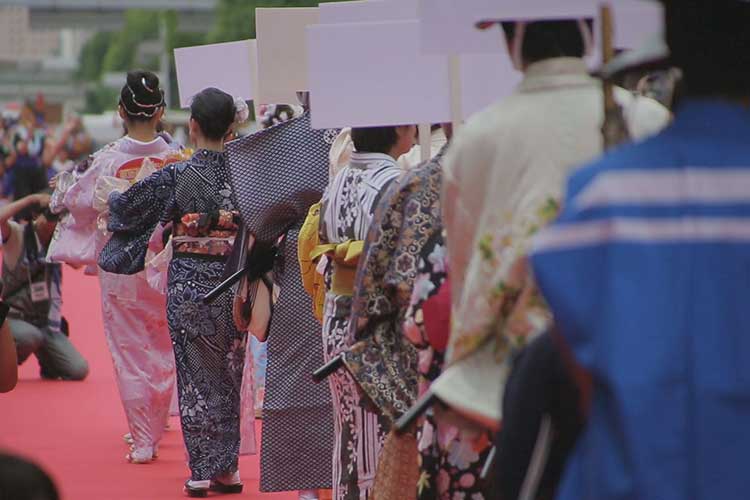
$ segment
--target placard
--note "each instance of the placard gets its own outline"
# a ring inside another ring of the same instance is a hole
[[[423,54],[420,49],[419,21],[391,21],[375,23],[358,23],[312,26],[308,28],[308,38],[312,123],[314,128],[360,127],[423,123],[439,123],[452,121],[451,112],[449,58],[442,55]],[[475,54],[461,57],[462,116],[467,117],[510,93],[522,77],[513,69],[506,54]]]
[[[320,3],[320,24],[337,24],[359,22],[372,22],[406,20],[415,20],[418,15],[418,0],[357,0],[359,1]]]
[[[640,47],[647,41],[655,35],[663,33],[664,27],[664,10],[661,3],[653,1],[639,0],[619,0],[611,3],[614,19],[615,49],[634,49]]]
[[[495,54],[463,54],[458,57],[460,61],[462,108],[464,119],[505,97],[513,93],[523,79],[523,74],[514,68],[508,54],[504,52]],[[451,84],[447,80],[446,85]]]
[[[502,31],[499,26],[485,30],[476,29],[477,12],[472,13],[472,3],[464,0],[419,0],[418,11],[418,17],[420,21],[421,47],[422,52],[429,54],[488,53],[495,53],[507,51]]]
[[[486,50],[485,44],[492,45],[480,30],[471,31],[471,27],[482,21],[533,21],[578,18],[586,17],[598,19],[601,2],[592,0],[420,0],[419,19],[424,23],[422,27],[423,51],[430,53],[474,52]],[[651,35],[661,32],[663,25],[663,8],[660,3],[652,0],[608,0],[607,4],[612,7],[615,23],[615,47],[623,49],[631,49],[639,46]]]
[[[256,27],[258,58],[258,78],[257,101],[262,104],[298,104],[296,93],[309,90],[308,77],[308,67],[305,27],[319,23],[319,8],[257,8],[256,13]]]
[[[489,21],[533,21],[593,17],[597,15],[600,2],[596,0],[467,0],[460,0],[460,7],[466,11],[466,15],[474,22]]]
[[[240,97],[246,100],[254,99],[257,86],[256,82],[257,72],[255,39],[241,41],[174,49],[175,63],[181,108],[188,108],[193,97],[205,88],[212,87],[218,88],[235,97]]]

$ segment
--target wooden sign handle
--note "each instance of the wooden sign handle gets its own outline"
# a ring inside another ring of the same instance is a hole
[[[601,5],[600,12],[601,25],[603,64],[606,65],[614,58],[614,26],[611,6],[605,3]],[[613,84],[610,81],[604,80],[604,99],[605,109],[612,109],[617,105],[614,98]]]

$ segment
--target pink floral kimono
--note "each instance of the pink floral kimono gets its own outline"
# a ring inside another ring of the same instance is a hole
[[[134,462],[148,462],[154,458],[167,422],[175,377],[174,358],[165,315],[165,296],[149,286],[144,273],[128,276],[112,274],[99,270],[104,328],[107,341],[112,355],[116,378],[133,442],[128,459]],[[179,156],[179,150],[161,137],[147,143],[137,141],[126,136],[106,146],[92,156],[89,167],[84,171],[75,174],[72,185],[58,186],[57,197],[67,212],[54,239],[52,258],[74,264],[92,266],[108,237],[106,230],[106,189],[124,191],[141,171],[145,159],[156,165],[162,164],[169,155]]]

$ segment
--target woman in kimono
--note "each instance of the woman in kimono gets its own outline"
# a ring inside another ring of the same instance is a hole
[[[210,87],[196,95],[191,105],[190,137],[198,149],[190,160],[166,166],[123,193],[112,194],[109,199],[110,216],[108,229],[114,234],[100,255],[99,264],[106,271],[121,274],[133,274],[142,271],[150,236],[159,223],[173,223],[173,256],[169,269],[167,300],[167,318],[176,361],[180,412],[183,435],[188,452],[191,477],[185,484],[184,492],[191,497],[206,497],[209,490],[221,493],[240,493],[242,489],[238,468],[240,440],[240,398],[247,332],[237,330],[233,319],[231,294],[224,294],[211,304],[204,304],[202,297],[219,284],[238,229],[238,214],[235,210],[224,152],[224,142],[231,133],[239,109],[230,95]]]
[[[318,490],[331,488],[332,461],[320,457],[330,457],[334,439],[333,414],[329,387],[324,384],[315,384],[310,375],[323,364],[323,343],[320,333],[320,324],[313,315],[310,301],[303,287],[298,259],[298,240],[305,216],[313,205],[320,200],[328,182],[328,156],[335,131],[311,129],[309,108],[305,105],[306,111],[301,115],[227,144],[226,153],[236,201],[246,230],[254,236],[256,249],[278,247],[273,265],[274,283],[279,290],[267,336],[267,367],[260,459],[260,492],[298,491],[298,498],[309,500],[320,498],[324,494]],[[289,450],[295,450],[296,456],[290,461]]]
[[[442,237],[441,196],[443,175],[442,166],[446,146],[444,141],[443,146],[432,160],[408,171],[400,181],[389,188],[378,207],[365,244],[363,261],[357,275],[353,313],[354,346],[346,363],[355,379],[381,411],[395,420],[416,400],[418,393],[423,393],[442,368],[442,349],[429,341],[424,331],[423,301],[438,291],[447,272]],[[421,476],[417,485],[418,497],[424,499],[452,498],[454,494],[480,500],[484,498],[480,489],[479,472],[489,447],[489,437],[485,434],[477,440],[469,439],[457,429],[442,424],[438,429],[431,414],[418,428]],[[408,354],[412,345],[417,348],[419,360],[417,367],[414,357],[394,355],[391,351]]]
[[[489,433],[475,427],[459,426],[449,419],[438,419],[433,408],[429,408],[418,428],[418,449],[420,456],[420,477],[417,484],[417,498],[448,500],[458,497],[479,500],[486,499],[487,487],[481,479],[481,472],[491,448]],[[416,264],[417,272],[410,301],[404,317],[403,332],[407,339],[417,347],[419,354],[419,396],[425,395],[432,381],[442,374],[450,326],[450,286],[448,280],[448,265],[445,232],[441,230],[442,224],[438,218],[439,225],[421,247]],[[442,172],[432,172],[433,177],[439,176],[438,186],[442,185]]]
[[[126,439],[132,447],[127,459],[133,463],[149,463],[156,457],[158,445],[167,423],[169,406],[174,380],[174,361],[164,313],[164,296],[150,288],[143,272],[132,276],[119,276],[99,271],[104,330],[112,356],[116,377],[130,432]],[[157,134],[157,125],[163,114],[164,98],[157,76],[150,72],[130,72],[120,94],[119,113],[127,126],[128,134],[98,151],[90,159],[87,167],[70,174],[67,182],[58,181],[53,199],[61,200],[58,209],[70,212],[62,220],[50,253],[51,258],[77,265],[94,266],[107,234],[99,228],[106,215],[96,202],[97,192],[105,184],[123,183],[127,186],[147,158],[153,163],[160,163],[179,151]]]
[[[347,345],[350,322],[354,279],[358,260],[354,249],[361,245],[366,236],[378,202],[389,185],[404,172],[395,161],[414,146],[416,131],[414,126],[353,129],[351,134],[355,149],[349,164],[338,173],[324,195],[321,205],[320,240],[322,250],[328,248],[325,274],[327,291],[324,308],[323,335],[326,362],[340,354]],[[384,438],[390,427],[390,418],[366,409],[355,382],[346,370],[341,370],[329,377],[334,403],[335,446],[334,451],[334,499],[358,500],[369,496]]]

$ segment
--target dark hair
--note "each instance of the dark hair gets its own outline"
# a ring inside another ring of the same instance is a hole
[[[261,124],[263,128],[268,128],[294,118],[294,109],[289,105],[280,104],[282,105],[276,105],[273,109],[273,113],[262,117]]]
[[[716,0],[709,2],[665,0],[666,37],[671,53],[672,63],[683,70],[684,91],[687,95],[700,96],[713,96],[742,97],[750,95],[750,3],[738,0]]]
[[[159,110],[165,106],[164,94],[163,90],[159,88],[159,78],[153,73],[146,71],[133,71],[128,73],[126,83],[121,90],[120,99],[120,104],[126,112],[129,121],[138,121],[145,122],[150,121]]]
[[[0,491],[4,494],[3,498],[11,498],[15,500],[59,500],[59,494],[52,480],[39,466],[18,457],[4,454],[0,454]]]
[[[574,20],[559,20],[557,21],[540,21],[528,23],[525,28],[522,49],[522,57],[525,63],[529,64],[547,59],[559,57],[583,57],[585,52],[585,44],[578,21]],[[515,38],[516,23],[511,22],[503,22],[502,26],[509,43]],[[591,27],[591,22],[587,20],[587,26]]]
[[[190,106],[191,118],[196,120],[203,134],[208,138],[212,140],[221,140],[227,133],[235,120],[236,110],[233,97],[217,88],[207,88],[195,95]]]
[[[44,217],[47,222],[51,223],[55,223],[59,222],[59,220],[62,214],[59,214],[53,213],[49,207],[46,207],[42,212],[40,215]]]
[[[353,128],[351,134],[353,143],[357,152],[366,152],[387,154],[398,141],[398,136],[394,125],[387,127],[377,127]]]

